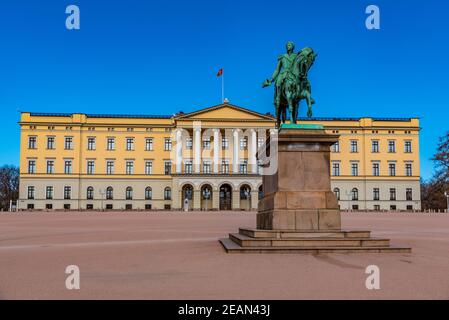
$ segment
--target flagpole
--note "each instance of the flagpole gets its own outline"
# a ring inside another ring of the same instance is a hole
[[[224,103],[224,70],[223,68],[222,77],[222,103]]]

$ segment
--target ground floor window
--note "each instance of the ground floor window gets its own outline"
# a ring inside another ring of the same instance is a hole
[[[150,204],[145,204],[145,210],[151,210],[152,209],[152,205]]]
[[[86,207],[87,210],[93,210],[93,204],[87,204]]]
[[[112,210],[113,209],[113,205],[111,204],[106,204],[106,210]]]
[[[71,206],[70,204],[64,204],[64,206],[63,206],[65,210],[70,210]]]
[[[48,210],[53,208],[53,205],[51,204],[46,204],[46,209],[48,209]]]
[[[411,205],[407,205],[406,208],[406,210],[411,211],[413,210],[413,206]]]
[[[170,210],[171,209],[171,205],[169,204],[165,204],[164,207],[165,210]]]
[[[34,208],[34,204],[27,204],[27,209],[29,210],[33,210]]]
[[[380,205],[374,205],[374,210],[376,211],[380,211]]]
[[[390,205],[390,210],[394,211],[398,209],[397,208],[396,205]]]
[[[352,205],[352,210],[359,210],[359,206],[357,205]]]
[[[126,210],[132,210],[132,204],[126,204],[125,207]]]

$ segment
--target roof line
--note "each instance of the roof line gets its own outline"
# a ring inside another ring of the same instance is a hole
[[[368,118],[377,121],[394,121],[409,122],[413,119],[419,119],[419,117],[409,117],[405,118],[397,117],[392,118],[384,117],[371,117],[365,116],[367,117],[315,117],[311,118],[303,117],[299,117],[298,120],[303,121],[359,121],[364,118]],[[79,113],[91,118],[121,118],[148,119],[152,118],[157,119],[170,119],[177,116],[173,115],[150,115],[128,114],[89,114]],[[74,113],[63,113],[29,112],[20,112],[23,113],[30,113],[31,116],[63,117],[72,117]],[[227,104],[231,106],[238,108],[270,118],[275,122],[275,118],[255,111],[238,106]],[[184,114],[181,116],[186,116],[190,114],[198,112],[199,111],[195,111],[190,113]],[[221,105],[217,105],[206,109],[214,108]]]

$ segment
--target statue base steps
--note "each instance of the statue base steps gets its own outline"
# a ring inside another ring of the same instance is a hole
[[[275,230],[249,229],[241,228],[238,233],[230,233],[228,238],[219,239],[227,253],[310,253],[314,254],[323,253],[382,253],[386,252],[395,253],[410,253],[412,248],[390,246],[390,240],[382,238],[372,238],[369,231],[321,231]]]

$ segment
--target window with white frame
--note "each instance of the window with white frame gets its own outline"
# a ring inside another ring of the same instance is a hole
[[[67,174],[71,174],[72,172],[72,160],[65,160],[64,163],[64,173]]]
[[[95,164],[94,160],[88,160],[87,163],[87,174],[91,175],[94,174],[95,168]]]
[[[394,163],[390,163],[388,164],[389,172],[389,176],[396,176],[396,164]]]
[[[51,150],[55,149],[55,137],[53,136],[48,136],[47,139],[47,149]]]
[[[172,149],[172,143],[171,138],[165,138],[164,149],[166,151],[171,151]]]
[[[406,200],[408,201],[412,201],[413,199],[413,195],[412,188],[406,188]]]
[[[187,137],[186,140],[186,148],[187,150],[191,150],[193,147],[193,141],[192,137]]]
[[[29,174],[33,174],[36,173],[36,160],[28,160],[28,172]]]
[[[86,199],[91,200],[95,199],[94,198],[94,190],[92,186],[90,186],[87,188]]]
[[[210,174],[211,172],[211,161],[207,160],[204,160],[203,163],[203,170],[202,170],[204,174]]]
[[[407,153],[411,153],[412,151],[412,141],[408,140],[407,139],[404,143],[404,152]]]
[[[245,159],[241,159],[239,163],[239,173],[242,174],[247,174],[248,172],[248,167],[247,160]]]
[[[132,161],[126,161],[126,168],[125,166],[126,174],[128,175],[132,175],[134,172],[134,162]]]
[[[357,153],[358,151],[358,141],[356,140],[351,140],[350,143],[350,152],[353,153]]]
[[[380,189],[378,188],[373,188],[373,200],[378,201],[380,200]]]
[[[332,175],[335,176],[340,176],[340,162],[332,162]]]
[[[64,199],[66,200],[71,199],[71,186],[65,186],[64,189]]]
[[[106,163],[106,174],[110,175],[114,174],[114,161],[110,160],[109,159]]]
[[[49,200],[53,199],[53,196],[54,190],[53,186],[47,186],[46,189],[46,199]]]
[[[147,200],[151,200],[152,198],[152,188],[148,186],[147,188],[146,186],[145,193],[145,199]]]
[[[248,146],[248,137],[244,137],[240,138],[240,150],[247,150]]]
[[[395,153],[396,151],[396,144],[395,140],[389,140],[388,143],[388,152],[391,153]]]
[[[358,163],[356,162],[352,162],[351,165],[351,175],[354,176],[358,176]]]
[[[95,150],[96,148],[96,141],[95,137],[88,137],[87,145],[87,149],[90,150]]]
[[[110,137],[108,138],[107,139],[107,149],[108,151],[115,150],[115,138],[111,137]]]
[[[65,137],[65,150],[73,150],[73,137]]]
[[[265,139],[261,137],[259,137],[257,141],[258,141],[258,149],[260,149],[263,145],[265,141]]]
[[[145,141],[145,150],[148,151],[152,151],[153,149],[153,138],[146,138]]]
[[[145,161],[145,173],[146,175],[150,175],[152,174],[152,170],[153,166],[152,161]]]
[[[126,150],[129,151],[133,151],[134,149],[134,138],[126,138]]]
[[[192,160],[187,160],[186,159],[184,167],[185,165],[184,172],[187,174],[191,174],[193,170],[192,169],[193,165],[192,167]]]
[[[390,199],[391,201],[395,201],[396,199],[396,188],[390,188]]]
[[[412,177],[412,163],[405,163],[405,175],[410,177],[411,175]]]
[[[164,171],[165,175],[170,175],[171,173],[171,169],[172,165],[171,161],[164,161]]]
[[[377,140],[372,140],[372,153],[379,153],[379,141]]]
[[[166,187],[164,190],[164,200],[171,200],[171,189],[170,187]]]
[[[227,137],[222,137],[222,150],[228,150],[229,148],[229,138]]]
[[[221,172],[224,174],[229,174],[229,160],[222,160],[221,165]]]
[[[33,186],[28,186],[27,191],[27,199],[32,200],[35,198],[35,187]]]
[[[28,148],[31,149],[36,149],[37,147],[37,137],[35,136],[30,136],[28,139]]]
[[[372,165],[372,175],[375,176],[379,176],[380,174],[380,166],[379,162],[373,162]]]
[[[211,146],[211,142],[210,137],[204,137],[203,142],[203,149],[208,150],[210,150]]]
[[[54,172],[54,160],[47,160],[47,171],[46,169],[47,174],[53,174]]]

